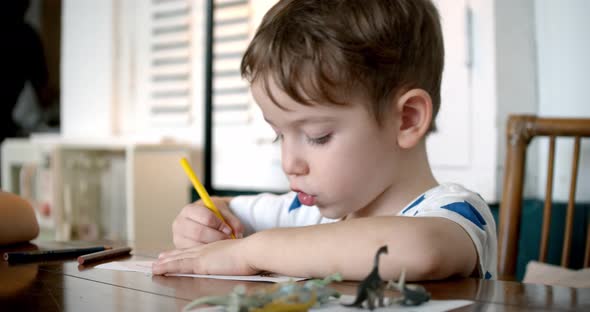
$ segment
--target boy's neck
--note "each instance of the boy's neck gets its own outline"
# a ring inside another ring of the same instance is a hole
[[[439,185],[432,172],[427,156],[425,142],[421,142],[419,145],[412,149],[405,151],[400,162],[404,165],[398,167],[401,171],[395,176],[399,178],[387,188],[373,201],[366,207],[354,213],[348,215],[346,219],[364,217],[387,215],[395,215],[412,201],[425,192]]]

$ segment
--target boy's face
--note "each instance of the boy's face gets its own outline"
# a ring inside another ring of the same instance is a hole
[[[317,205],[323,216],[336,219],[344,217],[354,212],[371,214],[378,209],[380,200],[395,184],[398,169],[394,166],[399,158],[400,149],[396,143],[396,121],[392,118],[384,118],[383,126],[379,127],[373,116],[367,109],[363,99],[354,97],[346,99],[352,104],[347,106],[326,104],[307,106],[297,103],[283,92],[271,81],[269,88],[274,97],[284,109],[277,106],[265,92],[262,81],[255,81],[252,86],[253,95],[260,107],[265,118],[279,137],[282,154],[282,167],[288,178],[292,190],[298,192],[299,199],[305,205]]]

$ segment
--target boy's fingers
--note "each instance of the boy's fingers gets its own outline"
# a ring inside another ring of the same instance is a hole
[[[175,247],[180,249],[193,247],[202,244],[199,240],[199,237],[195,237],[189,234],[194,231],[192,229],[204,226],[193,220],[189,219],[184,216],[178,216],[174,221],[172,225],[173,241]]]
[[[157,275],[161,275],[167,273],[193,273],[192,262],[192,258],[180,258],[182,259],[177,259],[165,262],[157,261],[152,265],[152,273]]]
[[[214,203],[223,217],[225,225],[223,221],[219,226],[218,229],[226,234],[230,237],[233,233],[237,238],[243,231],[243,227],[240,221],[232,212],[229,207],[229,201],[225,198],[218,198],[214,197],[212,199]]]
[[[178,253],[180,251],[178,250],[171,250],[162,252],[158,255],[158,259],[160,259],[164,258],[169,257]]]
[[[192,248],[189,248],[185,249],[177,249],[165,251],[159,254],[158,257],[158,261],[163,261],[167,259],[171,259],[179,255],[186,254],[190,253],[193,249]]]
[[[203,245],[205,243],[191,239],[180,234],[174,234],[173,238],[173,242],[176,249],[178,250],[182,250]]]
[[[181,235],[174,234],[173,239],[174,246],[179,249],[189,248],[191,247],[200,245],[201,243],[197,241],[189,239]]]
[[[193,224],[189,229],[187,226],[186,230],[181,233],[180,234],[186,238],[197,242],[201,244],[206,244],[217,241],[222,240],[227,238],[229,234],[222,232],[216,228],[210,227],[200,224]],[[220,221],[218,222],[225,227],[227,232],[231,233],[231,229],[229,229],[229,226],[225,225]]]
[[[194,203],[187,206],[180,212],[186,218],[207,226],[212,227],[217,227],[219,222],[214,213],[206,207],[200,202]]]
[[[223,233],[227,236],[231,235],[232,231],[232,228],[224,223],[224,222],[215,215],[215,213],[204,206],[198,205],[190,205],[183,209],[183,214],[188,221],[192,221],[213,229],[215,229]],[[183,234],[190,238],[194,238],[194,233],[187,233],[185,229],[191,229],[196,231],[193,226],[187,223],[186,227],[180,226],[180,228],[184,228]],[[198,240],[205,243],[212,241],[210,239],[206,241]],[[222,239],[226,237],[220,237],[215,240]]]
[[[210,215],[203,218],[199,221],[192,219],[186,214],[176,218],[173,224],[173,237],[175,240],[175,246],[182,248],[187,248],[201,243],[208,243],[219,240],[226,239],[227,235],[217,229],[221,225],[223,224],[217,217],[210,212],[197,213],[197,214],[204,215]],[[231,231],[228,226],[227,232]],[[183,238],[189,240],[189,242],[182,239]],[[207,221],[209,217],[212,221]],[[214,224],[213,226],[205,223]],[[196,242],[192,244],[190,241]]]
[[[177,220],[177,224],[174,229],[175,234],[179,233],[191,240],[194,240],[203,243],[209,243],[213,241],[229,238],[233,233],[237,237],[241,237],[243,232],[243,226],[239,220],[229,209],[224,201],[220,200],[214,200],[216,206],[225,220],[225,222],[219,218],[214,212],[206,207],[201,201],[185,206],[181,213],[184,217]],[[219,235],[203,229],[199,229],[197,225],[191,224],[191,221],[216,230],[224,234]],[[200,235],[207,235],[202,237]]]
[[[223,226],[224,224],[222,220],[218,218],[216,214],[211,210],[203,205],[197,205],[197,206],[186,209],[186,214],[185,214],[188,219],[193,220],[208,227],[217,229],[229,235],[231,232],[231,228],[226,229],[225,230]],[[222,208],[222,214],[226,219],[226,216]]]
[[[228,235],[232,236],[231,235],[232,233],[238,238],[242,235],[243,231],[243,226],[239,219],[234,215],[231,212],[223,210],[222,213],[227,223],[231,228],[232,232],[231,231]]]

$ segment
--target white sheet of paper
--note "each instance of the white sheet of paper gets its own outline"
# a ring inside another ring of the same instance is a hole
[[[467,300],[430,300],[418,306],[404,306],[396,304],[386,307],[375,308],[373,311],[410,311],[414,312],[429,311],[427,312],[436,311],[446,311],[455,309],[472,304],[474,302]],[[313,309],[311,311],[331,312],[334,311],[359,311],[359,308],[345,307],[339,303],[349,303],[354,301],[355,296],[347,295],[342,295],[339,300],[335,300],[319,308]]]
[[[371,310],[376,312],[383,311],[398,311],[427,312],[448,311],[469,305],[473,303],[473,301],[465,300],[431,300],[418,306],[408,306],[394,305],[386,307],[382,307]],[[310,311],[328,312],[349,311],[363,311],[353,307],[346,307],[339,304],[342,302],[348,303],[354,301],[355,296],[347,295],[342,295],[339,300],[334,299],[333,301],[327,303],[321,307],[312,309]],[[217,306],[211,307],[199,308],[191,310],[197,312],[221,312],[225,311],[223,307]]]
[[[177,276],[201,278],[222,279],[228,280],[251,281],[273,282],[277,283],[291,281],[299,281],[304,280],[307,278],[285,276],[272,274],[264,275],[241,276],[219,275],[210,275],[188,274],[166,274],[166,276]],[[140,272],[146,274],[151,274],[153,261],[123,261],[121,262],[111,262],[95,266],[95,268],[122,271]]]

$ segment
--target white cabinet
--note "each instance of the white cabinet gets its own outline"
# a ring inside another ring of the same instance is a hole
[[[9,139],[2,143],[2,185],[6,191],[17,193],[31,201],[37,213],[44,237],[57,240],[102,238],[131,240],[141,242],[172,242],[171,225],[174,218],[183,206],[191,200],[191,187],[179,163],[180,157],[187,157],[193,164],[201,161],[195,147],[181,144],[141,144],[115,141],[90,143],[79,141],[67,141],[63,139],[35,139],[29,140]]]

